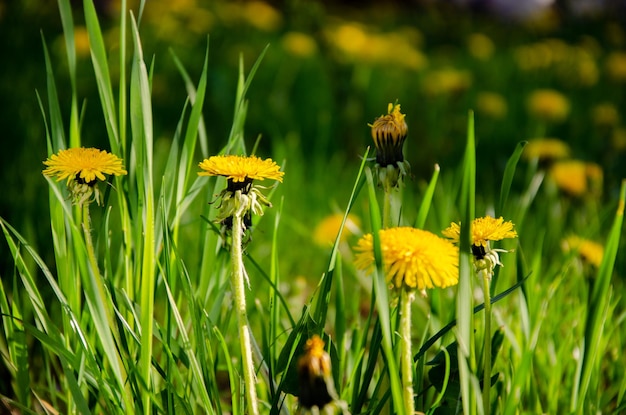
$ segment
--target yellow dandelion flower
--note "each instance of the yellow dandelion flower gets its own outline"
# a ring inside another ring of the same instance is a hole
[[[298,361],[298,372],[300,388],[298,399],[301,406],[305,408],[311,408],[316,407],[321,409],[337,400],[337,394],[335,390],[331,370],[331,361],[330,356],[325,350],[325,342],[317,335],[315,335],[306,341],[304,353]]]
[[[400,105],[389,103],[388,108],[388,114],[378,117],[371,126],[371,133],[377,152],[376,162],[381,166],[394,165],[399,162],[403,162],[404,158],[402,150],[403,145],[408,133],[408,127],[405,118],[405,114],[400,113]]]
[[[544,138],[540,139],[530,139],[524,149],[523,157],[528,160],[538,159],[540,161],[546,162],[569,157],[571,150],[567,143],[555,138]]]
[[[471,55],[478,59],[487,60],[493,55],[495,47],[493,41],[487,36],[481,33],[474,33],[469,36],[467,41],[468,49]]]
[[[213,156],[200,162],[199,167],[204,170],[197,174],[203,176],[222,176],[233,182],[250,182],[253,180],[262,180],[267,179],[276,180],[282,183],[284,172],[279,171],[280,167],[271,159],[267,159],[263,160],[255,156],[221,155],[223,156]]]
[[[343,214],[333,214],[323,219],[316,227],[313,235],[313,239],[319,246],[326,247],[334,243],[343,220]],[[354,235],[360,233],[360,222],[359,218],[351,214],[349,214],[346,220],[340,241],[345,241],[350,235]]]
[[[518,236],[511,221],[506,221],[501,217],[497,219],[489,216],[473,219],[471,230],[471,242],[474,247],[482,246],[483,248],[488,247],[489,241],[497,241],[509,238],[514,238]],[[458,244],[460,237],[460,226],[456,223],[450,223],[452,224],[441,233],[452,241]]]
[[[482,92],[477,95],[476,102],[476,107],[477,111],[494,119],[501,119],[506,115],[507,111],[507,103],[505,99],[502,95],[496,93],[490,92]]]
[[[555,90],[547,89],[539,89],[530,94],[527,101],[527,109],[531,115],[539,119],[547,121],[562,121],[568,116],[570,107],[569,100],[561,93]]]
[[[610,127],[618,125],[620,121],[620,115],[618,109],[611,103],[606,102],[597,105],[592,108],[591,116],[594,124],[600,127]]]
[[[386,279],[397,289],[405,288],[423,290],[427,288],[452,286],[458,283],[458,248],[448,241],[424,230],[407,227],[398,227],[380,230],[380,242]],[[368,234],[360,239],[355,249],[358,252],[355,261],[357,268],[363,270],[372,269],[375,263],[373,241],[372,234]]]
[[[48,167],[42,171],[44,175],[50,177],[56,177],[58,181],[66,179],[71,198],[74,204],[81,205],[95,200],[99,206],[103,200],[97,186],[97,180],[106,181],[105,175],[123,175],[127,174],[120,158],[113,154],[94,148],[69,148],[71,149],[60,150],[58,154],[53,154],[43,163]]]
[[[472,76],[469,71],[446,68],[432,72],[426,75],[422,83],[424,89],[430,96],[437,96],[457,94],[466,90],[472,85]]]
[[[102,181],[106,180],[105,175],[123,175],[127,174],[120,158],[113,154],[94,148],[72,148],[63,150],[56,154],[51,155],[44,163],[47,167],[43,172],[44,175],[51,177],[56,176],[58,181],[63,179],[67,179],[68,185],[73,179],[87,185],[93,183],[98,179]]]
[[[583,196],[587,191],[587,166],[585,162],[578,160],[566,160],[555,163],[550,169],[550,176],[559,189],[573,196]]]
[[[583,261],[596,267],[600,267],[604,254],[604,247],[598,243],[578,236],[572,235],[562,241],[562,249],[566,252],[576,252]]]
[[[622,82],[626,81],[626,52],[612,52],[607,58],[605,63],[607,72],[610,79],[616,82]]]
[[[317,44],[314,38],[305,33],[292,31],[285,34],[281,41],[283,48],[290,54],[304,58],[310,57],[316,54],[318,50]]]
[[[271,32],[278,29],[282,22],[283,18],[279,10],[267,3],[262,1],[252,1],[243,3],[242,8],[242,17],[251,25],[260,30]]]

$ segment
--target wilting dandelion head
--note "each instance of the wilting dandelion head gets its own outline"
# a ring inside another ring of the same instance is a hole
[[[428,288],[453,286],[458,283],[458,248],[448,241],[424,230],[407,227],[397,227],[393,228],[380,230],[380,244],[385,275],[387,280],[397,289],[405,288],[423,290]],[[375,265],[373,234],[368,234],[360,239],[355,249],[357,253],[355,264],[358,269],[367,270],[372,269]]]
[[[43,163],[48,167],[42,172],[47,177],[56,177],[57,181],[66,179],[73,203],[82,204],[94,200],[99,204],[101,203],[101,196],[96,186],[98,180],[106,182],[106,175],[123,175],[127,174],[120,158],[106,151],[93,148],[82,148],[61,149],[57,154],[53,154]]]
[[[306,341],[304,353],[298,360],[299,392],[299,404],[305,408],[311,408],[316,407],[320,409],[332,404],[337,398],[331,371],[331,361],[330,356],[325,350],[325,342],[317,335],[315,335]]]
[[[561,244],[562,248],[565,252],[576,252],[581,259],[586,263],[595,266],[596,268],[600,267],[604,254],[604,248],[601,244],[578,236],[572,235],[562,240]]]

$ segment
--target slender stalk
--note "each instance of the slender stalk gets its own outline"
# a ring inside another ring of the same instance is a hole
[[[401,349],[401,369],[403,397],[405,413],[409,415],[415,413],[414,404],[413,373],[413,362],[411,346],[411,305],[414,298],[414,292],[404,287],[401,291],[400,308],[400,319]]]
[[[484,303],[485,304],[484,315],[484,339],[483,388],[483,407],[485,415],[490,415],[490,396],[492,360],[491,355],[491,310],[490,287],[490,283],[492,275],[487,269],[479,271],[483,279]]]
[[[232,217],[232,234],[231,257],[232,274],[231,279],[236,311],[238,320],[238,328],[240,340],[246,398],[248,403],[248,414],[255,415],[259,415],[258,402],[256,388],[256,380],[252,356],[252,350],[250,332],[247,316],[245,296],[244,270],[242,254],[243,213],[241,208]]]
[[[393,196],[392,192],[392,188],[386,185],[385,184],[384,191],[383,216],[382,229],[388,228],[392,226],[392,200]]]

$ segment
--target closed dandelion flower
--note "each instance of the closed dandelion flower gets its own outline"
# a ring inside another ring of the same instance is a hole
[[[264,214],[261,206],[271,206],[271,204],[259,190],[253,186],[253,181],[269,179],[283,182],[284,172],[280,171],[280,167],[271,159],[264,160],[254,156],[220,155],[222,156],[213,156],[200,162],[199,166],[203,171],[197,173],[201,176],[221,176],[227,178],[227,188],[220,193],[221,201],[221,208],[217,218],[226,228],[230,228],[229,224],[233,222],[231,217],[236,214],[249,219],[250,212],[260,215]]]
[[[408,133],[408,128],[405,118],[405,114],[400,113],[400,105],[389,103],[388,108],[388,114],[378,117],[373,124],[370,124],[372,137],[377,151],[376,156],[376,163],[379,173],[379,179],[387,189],[397,186],[398,184],[407,173],[410,166],[404,159],[403,150],[403,145]]]
[[[127,174],[120,158],[113,154],[94,148],[81,148],[62,149],[56,154],[51,155],[44,163],[48,167],[42,171],[44,175],[50,177],[56,177],[57,181],[67,179],[67,185],[71,195],[73,203],[81,205],[94,199],[100,205],[102,201],[100,193],[97,188],[97,180],[106,181],[106,175],[123,175]]]
[[[599,268],[604,255],[604,247],[598,243],[578,236],[572,235],[562,241],[561,245],[563,250],[566,252],[576,252],[581,259],[586,263],[592,265],[597,268]]]
[[[471,232],[471,248],[474,259],[474,263],[477,270],[487,269],[491,273],[496,265],[502,265],[499,260],[498,252],[509,252],[501,249],[494,249],[490,247],[490,241],[498,241],[510,238],[515,238],[518,236],[511,221],[506,221],[501,217],[497,219],[486,215],[485,217],[477,218],[472,221]],[[456,223],[452,223],[449,227],[442,231],[443,235],[458,244],[460,240],[460,225]]]
[[[448,241],[424,230],[407,227],[397,227],[380,230],[380,241],[383,263],[387,281],[391,283],[397,290],[402,288],[424,290],[428,288],[453,286],[458,283],[458,249]],[[355,264],[358,269],[365,270],[371,269],[375,266],[373,239],[372,234],[368,234],[360,239],[355,249],[357,253]]]
[[[332,402],[337,398],[331,371],[331,361],[330,356],[324,349],[325,343],[319,336],[315,335],[306,341],[304,353],[298,361],[298,371],[300,391],[299,392],[299,404],[306,408],[316,407],[321,409]]]

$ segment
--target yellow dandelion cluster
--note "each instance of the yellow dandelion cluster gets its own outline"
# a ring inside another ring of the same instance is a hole
[[[604,255],[604,247],[598,243],[578,236],[572,235],[562,241],[561,246],[565,252],[577,252],[581,259],[587,263],[599,268]]]
[[[380,230],[380,244],[382,252],[382,257],[386,279],[397,289],[405,288],[423,290],[428,288],[453,286],[458,283],[458,248],[446,240],[424,230],[407,227],[398,227]],[[355,264],[358,269],[365,270],[371,270],[375,265],[373,238],[372,234],[368,234],[361,238],[355,248],[357,252]]]
[[[513,229],[515,225],[510,221],[506,221],[501,217],[497,219],[489,216],[473,219],[471,230],[471,241],[472,245],[477,246],[487,247],[489,241],[497,241],[508,238],[513,238],[517,237],[517,232]],[[450,223],[452,224],[441,233],[452,241],[458,243],[460,239],[460,226],[456,223]]]
[[[81,148],[62,149],[58,154],[51,155],[44,163],[47,167],[43,172],[44,175],[51,177],[56,176],[58,181],[63,179],[67,179],[68,184],[73,180],[79,180],[86,184],[90,184],[98,179],[102,181],[106,180],[105,175],[123,175],[128,174],[122,163],[122,159],[113,154],[94,148]]]
[[[263,160],[255,156],[220,155],[222,156],[213,156],[200,162],[199,167],[203,170],[197,174],[203,176],[222,176],[234,182],[240,182],[269,179],[281,182],[283,181],[284,172],[280,171],[280,166],[275,163],[272,159],[267,159]]]

